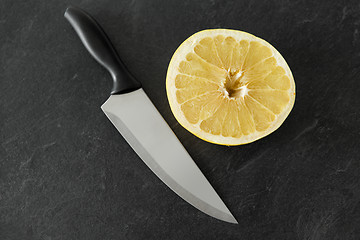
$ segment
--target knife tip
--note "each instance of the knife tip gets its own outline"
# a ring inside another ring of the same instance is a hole
[[[230,223],[237,224],[238,224],[238,222],[233,215],[229,215],[229,219],[226,220]]]

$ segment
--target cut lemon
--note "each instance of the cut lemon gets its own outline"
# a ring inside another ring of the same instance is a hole
[[[169,64],[166,81],[167,94],[171,109],[175,117],[182,126],[195,135],[208,142],[225,145],[237,145],[250,143],[267,135],[278,129],[292,109],[295,99],[295,83],[290,69],[282,56],[275,48],[265,41],[246,32],[222,29],[201,31],[191,36],[181,44],[174,54]]]

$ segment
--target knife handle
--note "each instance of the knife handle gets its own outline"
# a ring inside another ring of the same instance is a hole
[[[84,11],[78,8],[70,6],[66,10],[64,16],[70,23],[80,38],[85,47],[94,58],[99,63],[109,71],[113,79],[113,87],[110,95],[127,93],[141,88],[141,84],[131,75],[121,60],[112,44],[104,31],[94,18]]]

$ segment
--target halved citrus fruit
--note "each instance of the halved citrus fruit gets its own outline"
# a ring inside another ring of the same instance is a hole
[[[265,41],[248,33],[240,31],[223,29],[201,31],[191,36],[180,45],[174,54],[169,64],[166,81],[167,94],[171,109],[175,117],[182,126],[195,135],[202,139],[213,143],[225,145],[237,145],[249,143],[261,138],[276,130],[283,122],[290,112],[295,100],[295,83],[291,72],[287,64],[281,55],[275,48]]]

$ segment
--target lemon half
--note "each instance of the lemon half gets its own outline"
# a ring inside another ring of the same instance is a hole
[[[201,139],[212,143],[224,145],[239,145],[249,143],[264,137],[279,128],[290,112],[294,104],[295,98],[295,83],[290,69],[281,54],[267,42],[246,32],[223,29],[215,29],[201,31],[191,36],[180,45],[172,57],[167,71],[166,84],[167,95],[172,112],[179,123],[186,129]]]

